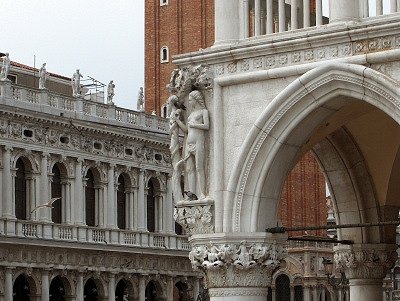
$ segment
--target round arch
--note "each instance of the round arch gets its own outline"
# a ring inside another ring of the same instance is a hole
[[[267,226],[276,226],[276,213],[281,189],[287,174],[301,156],[308,150],[315,147],[336,129],[342,128],[344,116],[340,116],[341,109],[349,106],[366,111],[371,110],[378,110],[397,126],[400,121],[400,88],[396,82],[383,74],[363,66],[350,64],[327,64],[302,75],[281,92],[268,106],[254,124],[243,144],[228,183],[227,191],[231,191],[230,196],[225,199],[224,208],[224,231],[247,232],[263,232]],[[349,178],[353,185],[353,194],[359,197],[358,201],[352,204],[359,213],[360,222],[379,220],[384,219],[376,199],[369,199],[358,192],[367,190],[359,183],[351,181],[355,177],[354,170],[346,166],[347,174],[354,176]],[[360,235],[355,239],[365,243],[372,237],[377,241],[383,241],[382,237]],[[368,163],[357,171],[361,174],[367,172],[364,178],[368,178]],[[368,196],[377,194],[370,179],[367,185],[372,189]],[[340,158],[345,157],[346,145],[341,150],[336,151]],[[348,156],[347,161],[354,165],[358,159]],[[335,120],[329,119],[335,115],[340,117]],[[399,176],[396,172],[390,178],[395,178]],[[328,120],[334,122],[330,127]],[[346,223],[345,218],[339,222]],[[251,208],[243,211],[242,208]]]

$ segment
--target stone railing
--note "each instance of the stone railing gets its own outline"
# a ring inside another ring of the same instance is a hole
[[[289,245],[288,247],[292,249],[299,248],[303,249],[304,248],[310,248],[317,249],[315,248],[322,249],[328,249],[332,250],[333,246],[333,244],[332,243],[322,242],[302,241],[289,240]]]
[[[145,247],[152,248],[171,249],[189,251],[190,247],[186,236],[158,233],[142,232],[127,230],[81,226],[47,223],[35,221],[25,221],[21,220],[13,221],[0,219],[0,236],[42,239],[48,239],[58,241],[63,241],[107,245],[123,245],[127,247]]]
[[[42,112],[58,116],[63,116],[76,119],[104,122],[136,128],[143,128],[148,130],[166,133],[169,131],[169,126],[168,121],[164,118],[135,111],[80,98],[74,98],[48,91],[25,87],[5,81],[0,81],[0,104],[12,106],[34,111]]]

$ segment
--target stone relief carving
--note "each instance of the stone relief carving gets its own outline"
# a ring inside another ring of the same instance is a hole
[[[342,271],[345,271],[347,277],[351,279],[379,279],[384,278],[390,268],[393,266],[397,259],[397,254],[396,250],[362,249],[336,248],[334,256],[334,261],[337,268]]]
[[[177,204],[177,208],[174,209],[174,217],[175,221],[181,225],[185,230],[187,234],[213,233],[214,231],[212,210],[212,206],[210,202],[201,202],[196,201],[192,202],[185,202]]]
[[[272,272],[279,266],[281,261],[287,256],[287,246],[274,242],[270,244],[260,243],[250,243],[243,241],[238,243],[215,244],[211,243],[208,245],[195,245],[189,254],[189,258],[191,262],[193,269],[203,271],[206,275],[209,288],[216,287],[258,286],[265,287],[270,284]]]

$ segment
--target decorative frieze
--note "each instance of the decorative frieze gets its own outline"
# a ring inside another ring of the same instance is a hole
[[[396,250],[396,245],[379,245],[359,244],[361,245],[343,246],[338,246],[334,248],[335,254],[334,259],[337,269],[344,271],[349,279],[383,279],[387,273],[394,264],[398,258]]]

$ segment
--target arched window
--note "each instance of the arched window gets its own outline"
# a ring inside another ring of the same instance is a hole
[[[87,301],[97,301],[98,299],[98,289],[95,282],[92,278],[89,278],[85,284],[84,289],[84,300]]]
[[[126,229],[126,213],[127,215],[126,206],[126,195],[125,191],[126,189],[125,180],[123,176],[124,175],[120,175],[118,179],[117,198],[117,225],[119,229]]]
[[[13,300],[24,301],[29,301],[30,299],[30,287],[29,283],[27,279],[24,275],[20,274],[16,279],[13,286]]]
[[[163,6],[168,5],[168,0],[160,0],[160,6]]]
[[[53,177],[52,176],[51,189],[51,196],[52,198],[61,197],[62,195],[61,173],[59,168],[57,164],[55,164],[52,169]],[[52,221],[55,223],[61,223],[62,221],[62,203],[61,199],[55,201],[52,205],[53,206],[52,211]]]
[[[86,221],[86,225],[91,226],[95,226],[95,192],[94,177],[93,172],[89,169],[86,175],[85,199],[85,207]]]
[[[19,158],[16,163],[15,189],[15,215],[17,219],[27,220],[27,193],[26,189],[27,185],[25,176],[26,172],[25,164],[21,158]],[[6,187],[3,188],[7,189]]]
[[[156,301],[158,296],[156,284],[155,285],[154,281],[150,281],[146,287],[145,292],[145,300],[148,301]]]
[[[281,275],[279,275],[276,280],[276,301],[285,301],[290,300],[290,280],[288,276],[283,274]]]
[[[150,233],[155,231],[155,221],[155,195],[154,186],[152,180],[150,180],[148,185],[147,198],[147,229]]]
[[[161,63],[168,63],[169,61],[169,48],[167,46],[163,46],[161,49],[160,54],[161,59]]]
[[[50,294],[50,301],[63,300],[65,300],[65,288],[60,276],[56,276],[51,282],[49,290]]]

